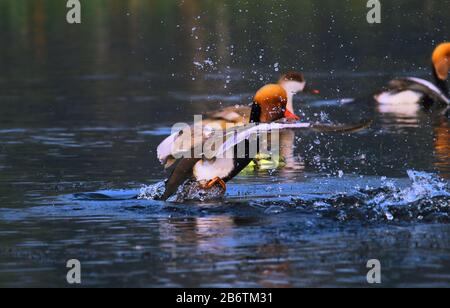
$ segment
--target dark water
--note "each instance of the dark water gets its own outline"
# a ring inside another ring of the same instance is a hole
[[[0,287],[37,286],[66,287],[66,261],[73,258],[82,261],[83,286],[253,287],[366,286],[367,260],[381,260],[383,286],[450,287],[450,146],[449,121],[435,109],[379,110],[371,95],[395,75],[429,78],[429,57],[436,43],[450,39],[449,1],[384,1],[382,25],[367,25],[365,1],[154,1],[84,0],[82,25],[66,25],[64,1],[32,1],[2,0],[0,10]],[[367,117],[375,120],[371,129],[352,135],[322,135],[310,132],[297,132],[295,155],[300,157],[295,170],[243,174],[230,184],[226,200],[204,204],[172,204],[132,198],[166,177],[156,158],[155,147],[170,131],[172,123],[193,120],[192,115],[230,105],[249,102],[253,93],[266,82],[275,81],[283,70],[303,70],[309,81],[322,91],[321,97],[298,96],[295,107],[305,120],[327,119],[342,123],[357,122]]]

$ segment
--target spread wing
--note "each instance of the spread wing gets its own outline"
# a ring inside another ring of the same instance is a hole
[[[244,140],[249,140],[260,134],[269,133],[274,131],[291,130],[313,130],[318,132],[331,133],[354,133],[366,129],[372,125],[373,121],[369,120],[354,125],[350,124],[336,125],[336,124],[304,123],[296,122],[298,123],[276,123],[252,125],[247,126],[245,129],[236,128],[230,131],[225,134],[225,140],[222,145],[217,151],[216,155],[226,155],[227,152],[233,149],[236,145],[241,144]]]
[[[157,148],[157,155],[159,160],[165,167],[167,169],[174,165],[177,157],[186,152],[191,150],[191,147],[195,147],[201,145],[202,140],[200,138],[192,139],[191,142],[186,142],[188,137],[194,134],[194,124],[189,127],[186,127],[166,138]],[[224,131],[232,124],[239,125],[249,122],[251,111],[251,107],[247,106],[238,105],[236,106],[229,107],[206,114],[208,118],[203,120],[204,129],[202,135],[203,139],[209,138],[214,130],[218,128]],[[180,146],[180,142],[184,142],[186,146]]]
[[[166,200],[171,196],[176,193],[178,189],[185,181],[194,177],[193,170],[195,165],[201,160],[213,162],[217,159],[233,159],[234,163],[234,167],[224,180],[226,181],[230,180],[242,171],[254,158],[257,153],[258,149],[254,149],[250,150],[250,139],[259,137],[263,134],[269,138],[273,132],[284,130],[311,129],[323,132],[355,132],[366,128],[371,125],[371,121],[354,125],[342,125],[299,123],[277,123],[250,125],[243,127],[236,127],[225,132],[219,131],[212,131],[208,136],[204,136],[200,140],[194,141],[191,146],[175,151],[180,155],[189,155],[173,160],[174,169],[166,184],[166,190],[162,200]],[[240,153],[241,156],[236,157],[239,149],[243,149],[244,153]],[[194,153],[195,147],[200,147]],[[245,147],[241,147],[244,143]]]
[[[164,140],[157,148],[157,155],[160,162],[164,165],[166,170],[175,164],[178,158],[182,157],[186,157],[188,153],[191,153],[203,145],[204,140],[209,138],[213,131],[205,128],[201,129],[196,139],[196,131],[194,125],[184,128],[183,129],[171,135]]]

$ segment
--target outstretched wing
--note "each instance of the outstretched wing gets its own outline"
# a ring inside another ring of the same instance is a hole
[[[203,120],[203,139],[206,139],[210,137],[214,129],[219,128],[224,130],[231,124],[239,125],[243,123],[248,123],[250,118],[251,108],[248,106],[237,105],[235,106],[224,108],[218,111],[211,112],[206,114],[208,118]],[[200,138],[192,139],[191,143],[185,141],[185,146],[179,146],[183,139],[194,134],[194,124],[178,132],[174,133],[165,139],[157,148],[157,156],[159,160],[165,167],[167,169],[174,165],[176,161],[176,157],[185,152],[190,151],[190,147],[200,146],[199,142],[203,142]]]
[[[353,133],[361,131],[371,126],[373,122],[372,120],[368,120],[355,125],[347,124],[342,125],[313,123],[275,123],[254,125],[250,125],[243,129],[237,128],[227,132],[225,136],[225,140],[222,146],[217,151],[216,155],[221,156],[225,156],[228,151],[233,150],[235,146],[258,135],[275,131],[288,130],[306,130],[310,129],[315,131],[327,133]]]
[[[198,137],[195,134],[195,129],[193,125],[183,129],[178,132],[174,133],[165,139],[157,148],[157,156],[160,162],[164,165],[165,169],[172,167],[176,163],[178,158],[182,157],[186,157],[188,153],[193,153],[195,148],[201,147],[205,139],[207,139],[213,134],[213,130],[203,127],[201,132]],[[193,158],[193,155],[189,156]]]
[[[201,157],[193,157],[194,152],[188,153],[190,158],[181,158],[174,161],[174,169],[166,184],[166,190],[162,199],[166,200],[171,196],[177,192],[179,186],[189,179],[194,177],[193,170],[196,164],[201,160],[208,161],[213,161],[216,159],[233,159],[234,163],[234,169],[226,176],[225,181],[229,181],[242,171],[254,158],[253,156],[257,154],[257,150],[251,151],[249,140],[254,137],[257,138],[262,134],[271,134],[274,132],[284,130],[309,129],[322,132],[339,132],[346,133],[360,131],[370,126],[372,122],[368,121],[355,125],[340,125],[322,124],[300,123],[276,123],[252,125],[244,127],[236,127],[225,132],[215,131],[208,137],[194,143],[197,146],[203,146],[195,153]],[[244,152],[242,156],[237,157],[237,151],[243,143],[245,145]],[[206,146],[207,142],[214,147],[210,148]],[[211,150],[207,153],[204,148]],[[233,156],[229,157],[230,150]],[[193,147],[188,150],[193,152]]]

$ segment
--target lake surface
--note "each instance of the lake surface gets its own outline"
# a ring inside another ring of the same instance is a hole
[[[383,22],[379,25],[367,24],[365,1],[191,1],[83,1],[82,25],[67,25],[65,1],[30,1],[2,0],[0,4],[0,168],[0,287],[66,287],[66,262],[72,258],[82,261],[82,286],[153,287],[366,287],[367,260],[378,259],[382,265],[382,287],[450,287],[450,122],[437,107],[427,111],[420,108],[384,109],[377,106],[372,95],[395,76],[413,76],[430,79],[430,54],[437,43],[450,40],[449,1],[383,1]],[[330,121],[334,123],[357,123],[364,119],[374,119],[373,127],[352,135],[328,134],[300,131],[295,134],[295,167],[283,170],[246,172],[231,182],[223,202],[169,204],[147,198],[152,186],[167,177],[156,157],[156,147],[170,132],[174,122],[193,122],[193,115],[230,105],[250,103],[253,93],[267,82],[275,82],[281,73],[292,70],[303,71],[312,86],[321,90],[321,96],[298,95],[294,106],[304,121]]]

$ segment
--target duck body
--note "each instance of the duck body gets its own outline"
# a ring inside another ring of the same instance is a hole
[[[257,153],[251,154],[250,147],[250,142],[248,138],[238,138],[242,133],[236,129],[231,128],[225,131],[218,129],[203,133],[195,138],[186,131],[173,135],[158,147],[158,155],[161,162],[174,169],[166,183],[165,192],[161,199],[167,200],[177,192],[185,183],[194,183],[198,189],[209,190],[220,186],[225,193],[226,183],[237,175],[251,163]],[[287,92],[278,85],[267,85],[256,93],[249,115],[248,122],[256,124],[249,127],[246,131],[253,131],[257,123],[271,123],[284,118],[289,119],[299,119],[287,110]],[[181,138],[188,140],[194,140],[194,142],[181,143],[181,147],[174,147]],[[213,150],[208,153],[204,150],[207,145],[214,145]],[[231,152],[231,157],[227,156]]]
[[[428,101],[436,102],[442,104],[450,104],[450,98],[440,89],[434,84],[426,80],[412,77],[405,78],[400,78],[392,80],[389,84],[388,90],[381,92],[374,97],[381,105],[403,105],[425,103]]]
[[[181,187],[184,192],[186,186],[191,192],[194,188],[197,194],[203,190],[205,194],[209,191],[213,189],[219,190],[219,198],[226,192],[226,184],[236,176],[252,162],[253,158],[226,158],[200,159],[188,158],[190,159],[183,159],[175,166],[171,175],[166,182],[166,189],[161,199],[167,200],[173,195],[179,192]],[[190,193],[184,198],[189,198]]]
[[[208,138],[210,133],[217,129],[225,130],[230,128],[243,126],[249,124],[251,120],[252,105],[238,105],[234,106],[228,107],[219,110],[207,113],[202,121],[202,129],[205,138]],[[269,91],[278,95],[281,94],[286,98],[286,107],[292,117],[294,114],[293,99],[295,95],[300,92],[308,92],[312,94],[319,94],[319,90],[310,90],[307,86],[303,74],[294,72],[290,72],[282,76],[279,80],[277,84],[270,84],[265,86],[259,90],[257,95],[271,95]],[[158,147],[158,158],[161,163],[165,164],[168,169],[175,161],[170,153],[175,140],[179,134],[190,134],[194,129],[195,124],[179,132],[174,134],[165,139]],[[286,148],[292,148],[293,144],[287,144]],[[298,117],[293,118],[298,120]]]
[[[316,94],[321,93],[317,90],[308,88],[306,81],[302,73],[290,72],[281,76],[277,84],[269,84],[262,88],[261,90],[270,88],[275,93],[283,93],[286,97],[287,102],[286,107],[289,112],[293,114],[295,113],[293,104],[294,96],[301,92]],[[220,122],[226,122],[227,124],[244,125],[249,123],[252,106],[237,105],[235,106],[227,107],[220,110],[211,112],[207,114],[207,124],[211,124],[213,122],[223,123]],[[262,90],[258,93],[264,93]]]
[[[201,144],[205,145],[212,141],[216,146],[213,151],[214,155],[202,153],[200,158],[179,158],[173,165],[173,170],[165,186],[165,192],[162,199],[167,200],[175,194],[180,196],[183,201],[187,199],[191,200],[193,195],[196,200],[204,201],[203,196],[213,191],[218,192],[217,196],[222,196],[226,191],[226,183],[230,181],[249,165],[253,161],[260,149],[258,146],[252,149],[251,145],[260,145],[261,137],[270,145],[272,138],[282,138],[282,133],[286,130],[290,132],[295,129],[305,129],[320,132],[329,132],[350,133],[365,129],[371,125],[371,121],[353,125],[346,125],[316,124],[296,122],[290,122],[290,113],[286,112],[284,117],[277,121],[272,118],[266,123],[256,123],[248,126],[243,129],[234,128],[224,133],[216,132],[203,140]],[[252,114],[258,113],[258,108],[252,108]],[[232,153],[231,158],[226,154]],[[278,150],[271,148],[271,152]],[[180,152],[186,153],[185,149]]]
[[[315,125],[308,123],[298,123],[299,118],[287,107],[295,89],[304,89],[304,85],[297,83],[296,88],[290,79],[288,89],[282,84],[272,84],[264,86],[255,95],[251,107],[243,106],[230,107],[210,114],[209,118],[203,123],[196,126],[199,132],[195,132],[196,124],[184,128],[165,139],[158,147],[157,151],[159,159],[166,169],[171,169],[171,173],[165,184],[165,192],[161,199],[166,200],[187,192],[188,197],[182,200],[191,199],[192,194],[196,194],[198,201],[198,193],[207,193],[214,190],[223,195],[226,190],[226,184],[247,167],[261,151],[260,145],[261,137],[268,138],[264,140],[271,145],[274,138],[279,138],[277,146],[281,145],[283,130],[288,130],[302,128],[310,128],[317,131],[326,132],[349,132],[364,129],[368,125],[340,126]],[[288,146],[293,151],[294,134],[288,134],[292,138],[292,142]],[[281,150],[271,148],[270,153]],[[232,153],[231,157],[225,154]],[[209,151],[204,149],[214,149]]]
[[[432,70],[434,82],[414,77],[398,78],[391,81],[386,89],[376,94],[374,99],[382,106],[379,110],[395,111],[396,105],[400,110],[413,110],[418,109],[417,105],[421,105],[428,107],[434,104],[450,106],[450,95],[447,80],[450,67],[450,43],[442,43],[434,51],[432,57]]]

